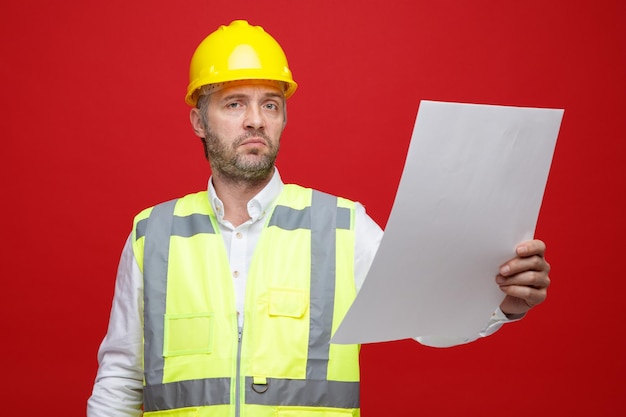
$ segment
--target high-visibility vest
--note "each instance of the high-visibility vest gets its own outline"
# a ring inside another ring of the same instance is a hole
[[[354,202],[295,185],[285,185],[272,212],[268,214],[250,265],[245,296],[243,330],[239,329],[232,278],[223,240],[206,191],[190,195],[146,209],[134,219],[133,251],[144,276],[144,416],[158,417],[252,416],[257,417],[336,417],[359,416],[359,345],[331,345],[329,341],[356,295],[354,279]]]

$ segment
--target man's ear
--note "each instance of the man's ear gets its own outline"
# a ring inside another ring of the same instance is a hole
[[[190,121],[195,134],[201,138],[205,138],[205,133],[204,128],[200,114],[200,109],[193,107],[190,112]]]

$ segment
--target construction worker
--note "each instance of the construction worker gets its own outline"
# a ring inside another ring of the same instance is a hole
[[[360,287],[382,238],[382,231],[359,203],[293,184],[284,184],[274,164],[286,118],[286,101],[298,88],[280,45],[259,26],[251,26],[245,21],[236,21],[221,27],[202,41],[192,57],[186,102],[191,106],[190,118],[193,131],[201,139],[212,173],[207,190],[148,208],[137,215],[120,261],[108,331],[99,349],[99,367],[88,409],[88,417],[153,416],[359,416],[359,346],[328,343]],[[544,242],[533,240],[518,245],[517,256],[502,266],[495,282],[507,296],[477,338],[494,333],[503,323],[522,316],[532,307],[544,301],[549,281]],[[434,338],[418,341],[438,347],[474,340],[438,340]]]

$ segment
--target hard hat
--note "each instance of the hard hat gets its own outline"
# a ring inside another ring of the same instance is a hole
[[[190,106],[195,106],[198,98],[198,89],[205,85],[240,80],[266,80],[282,82],[285,86],[285,98],[289,98],[297,88],[297,84],[293,79],[284,52],[276,40],[259,26],[250,26],[246,20],[235,20],[227,26],[222,26],[208,36],[199,44],[192,57],[190,67],[190,79],[185,100]]]

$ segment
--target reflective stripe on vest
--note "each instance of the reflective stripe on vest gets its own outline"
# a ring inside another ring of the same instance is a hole
[[[311,264],[309,340],[305,379],[291,379],[267,378],[267,386],[273,388],[264,394],[254,390],[252,377],[246,376],[245,404],[327,407],[355,409],[359,407],[359,382],[327,381],[330,333],[333,321],[333,302],[335,294],[335,259],[336,229],[351,229],[351,209],[337,206],[337,198],[324,193],[313,191],[310,206],[300,209],[279,205],[275,209],[267,225],[285,230],[307,229],[311,231]],[[173,215],[177,200],[154,206],[149,217],[138,221],[135,230],[135,241],[145,236],[143,262],[144,276],[150,278],[144,282],[144,366],[145,370],[144,411],[150,411],[214,405],[230,405],[232,381],[230,377],[195,379],[163,383],[165,332],[163,319],[166,313],[167,276],[170,236],[189,237],[202,233],[217,234],[209,215],[196,213],[186,216]]]

